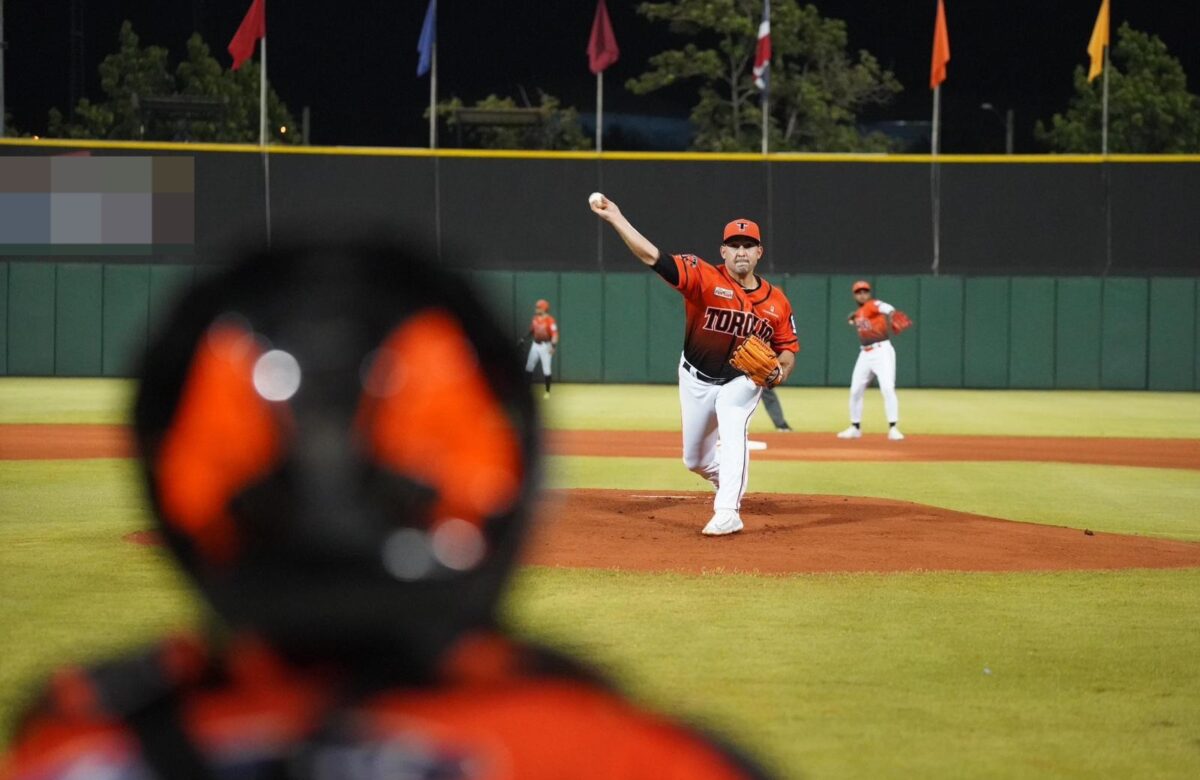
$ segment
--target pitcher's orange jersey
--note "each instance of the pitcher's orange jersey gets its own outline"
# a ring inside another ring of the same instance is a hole
[[[723,265],[715,266],[694,255],[682,254],[659,260],[664,264],[672,260],[678,277],[675,283],[667,274],[663,277],[685,297],[686,328],[683,353],[687,361],[698,370],[714,378],[733,379],[741,374],[727,362],[734,351],[749,335],[758,334],[778,353],[785,351],[797,352],[799,348],[791,305],[782,291],[761,277],[756,277],[760,285],[753,290],[744,290]]]
[[[887,303],[876,299],[870,299],[857,309],[852,316],[860,341],[863,346],[889,339],[889,328],[886,316],[894,312],[894,307]]]
[[[554,317],[548,314],[535,314],[531,320],[530,332],[532,333],[534,341],[539,343],[553,340],[557,336],[558,328]]]

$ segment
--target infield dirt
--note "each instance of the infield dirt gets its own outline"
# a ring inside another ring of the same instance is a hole
[[[989,518],[910,502],[841,496],[750,493],[742,503],[745,531],[726,537],[705,537],[699,532],[711,513],[711,493],[574,489],[548,492],[524,561],[539,565],[657,571],[790,573],[815,572],[992,571],[1036,571],[1200,567],[1200,544],[1098,532]]]
[[[524,557],[528,564],[655,571],[792,573],[806,572],[1011,571],[1200,567],[1200,544],[1001,520],[902,501],[841,496],[749,493],[742,506],[746,530],[730,537],[708,538],[699,533],[711,510],[711,492],[576,490],[548,491],[539,511],[539,524]],[[888,442],[881,434],[842,442],[827,434],[754,434],[769,445],[753,457],[763,460],[851,461],[1043,461],[1200,470],[1200,449],[1195,440],[916,436],[902,442]],[[0,425],[0,460],[126,458],[135,454],[128,427],[99,425]],[[548,431],[545,443],[550,454],[678,458],[679,434],[669,432]],[[142,532],[127,537],[131,542],[154,542],[154,535]]]

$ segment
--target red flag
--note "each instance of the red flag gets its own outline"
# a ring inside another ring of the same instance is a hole
[[[265,37],[266,33],[265,12],[265,0],[254,0],[227,48],[233,59],[232,70],[238,70],[245,61],[251,58],[258,40]]]
[[[945,15],[945,9],[943,0],[938,0],[932,54],[930,82],[931,89],[936,89],[947,77],[946,66],[950,59],[950,48]]]
[[[617,61],[619,57],[619,50],[608,14],[604,0],[599,0],[596,10],[587,50],[589,61],[589,68],[593,74],[598,74]]]

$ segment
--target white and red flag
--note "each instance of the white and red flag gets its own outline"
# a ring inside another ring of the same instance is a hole
[[[769,83],[769,68],[771,56],[770,17],[770,0],[764,0],[764,7],[762,19],[759,27],[753,71],[756,86],[763,91],[767,91]]]

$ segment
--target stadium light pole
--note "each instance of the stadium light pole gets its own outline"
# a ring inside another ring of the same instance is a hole
[[[1005,154],[1013,154],[1014,144],[1014,111],[1010,108],[1006,110],[1002,117],[997,108],[990,102],[985,102],[980,105],[981,109],[992,113],[1003,123],[1005,130]]]

